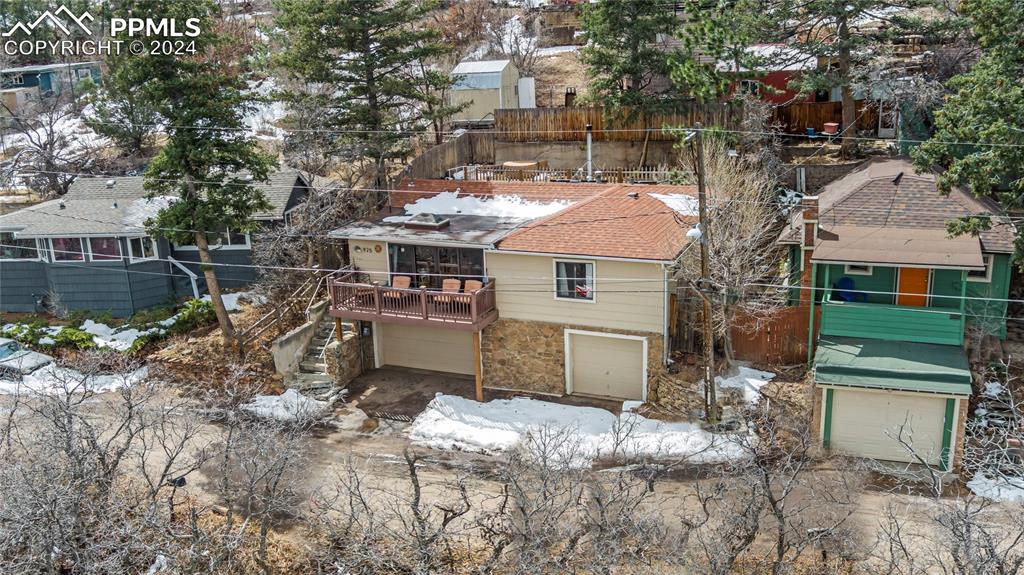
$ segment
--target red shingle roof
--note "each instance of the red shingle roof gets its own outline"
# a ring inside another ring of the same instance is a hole
[[[499,242],[498,249],[502,250],[654,260],[672,260],[687,242],[686,233],[696,220],[695,216],[681,216],[651,194],[680,194],[696,197],[696,188],[692,186],[613,185],[601,193],[550,216],[536,220],[515,231]]]

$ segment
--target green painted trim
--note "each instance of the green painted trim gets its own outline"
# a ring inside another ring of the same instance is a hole
[[[947,398],[946,403],[945,414],[943,426],[943,432],[942,449],[940,459],[941,465],[945,471],[950,471],[952,468],[951,462],[953,433],[953,425],[955,417],[957,399],[951,398]]]
[[[822,438],[822,446],[827,449],[830,447],[830,441],[832,418],[833,394],[833,389],[829,388],[825,388],[825,400],[824,423]]]
[[[810,294],[810,310],[809,317],[808,338],[807,363],[808,369],[812,367],[813,360],[814,344],[815,297],[817,264],[812,264]]]
[[[961,316],[960,321],[960,343],[962,346],[966,322],[966,307],[967,283],[967,271],[963,269],[961,275],[960,312]]]

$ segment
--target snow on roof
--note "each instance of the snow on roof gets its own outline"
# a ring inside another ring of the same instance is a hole
[[[125,207],[122,221],[124,225],[130,228],[144,228],[145,223],[148,219],[155,218],[160,211],[168,207],[179,198],[172,196],[156,196],[152,198],[142,198],[134,200]]]
[[[43,72],[64,69],[76,68],[82,66],[89,66],[98,65],[100,61],[87,61],[85,62],[57,63],[53,64],[44,64],[7,68],[0,70],[0,74],[21,73]]]
[[[660,194],[650,193],[648,195],[660,201],[674,211],[683,216],[698,216],[698,199],[686,194]]]
[[[404,206],[406,214],[410,216],[423,213],[445,215],[456,214],[486,216],[526,218],[533,219],[553,214],[572,205],[572,202],[565,200],[555,200],[548,202],[530,201],[516,195],[499,195],[483,198],[472,196],[460,196],[458,192],[442,192],[427,198],[422,198]],[[386,223],[400,222],[406,220],[405,216],[385,218]]]
[[[510,64],[510,60],[495,60],[481,61],[461,62],[452,70],[451,74],[458,75],[501,72]]]

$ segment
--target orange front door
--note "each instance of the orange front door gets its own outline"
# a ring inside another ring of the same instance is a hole
[[[898,293],[896,301],[897,305],[908,306],[918,306],[922,307],[927,305],[927,299],[929,283],[929,269],[925,268],[899,268]]]

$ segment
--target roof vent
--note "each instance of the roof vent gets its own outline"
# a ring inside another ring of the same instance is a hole
[[[62,210],[66,208],[66,205],[64,200],[62,198],[59,203],[59,209],[61,209]]]
[[[450,225],[450,219],[444,216],[434,214],[420,213],[411,217],[404,222],[404,227],[408,229],[429,230],[436,230],[447,229]]]
[[[634,200],[639,198],[639,193],[637,192],[630,192],[626,195],[630,198],[634,199]]]
[[[902,179],[905,173],[901,171],[893,178],[892,182],[894,186],[899,186]]]
[[[106,188],[113,188],[115,184],[115,180],[114,179],[110,179],[106,181]]]

